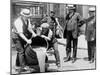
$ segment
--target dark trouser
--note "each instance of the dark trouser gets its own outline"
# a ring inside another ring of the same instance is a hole
[[[88,58],[89,60],[94,59],[95,53],[95,41],[89,41],[87,42],[88,46]]]
[[[32,46],[28,45],[25,50],[25,55],[26,65],[31,66],[38,65],[38,60],[36,52],[33,50],[34,49],[30,47]]]
[[[77,50],[77,46],[78,38],[73,38],[72,33],[72,31],[67,31],[67,39],[66,50],[67,54],[66,52],[67,56],[67,57],[71,57],[71,51],[72,44],[71,43],[73,40],[73,56],[72,57],[75,58],[76,58]]]
[[[49,41],[49,48],[53,47],[54,51],[54,55],[56,60],[56,62],[60,62],[60,58],[59,54],[58,47],[57,39],[55,38],[51,41]]]
[[[49,44],[51,45],[52,48],[53,46],[54,51],[54,55],[56,59],[56,62],[59,62],[60,60],[60,58],[58,50],[58,46],[57,39],[55,37],[56,26],[52,25],[54,26],[51,25],[50,29],[52,30],[53,34],[52,38],[53,38],[51,42],[50,40]]]
[[[53,46],[54,50],[54,54],[57,62],[60,62],[60,58],[58,50],[58,46],[57,41],[56,44],[55,42]]]
[[[25,53],[23,52],[25,52],[24,48],[24,44],[23,46],[20,40],[17,40],[17,46],[16,44],[17,50],[17,55],[16,62],[16,66],[24,67],[25,65]]]

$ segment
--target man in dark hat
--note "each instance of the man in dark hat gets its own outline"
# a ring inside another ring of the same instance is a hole
[[[71,49],[72,45],[71,42],[73,42],[73,49],[72,62],[73,64],[76,60],[77,53],[77,49],[78,35],[78,29],[79,25],[78,24],[82,19],[82,18],[79,13],[75,12],[75,8],[74,5],[68,5],[68,10],[69,12],[66,17],[66,25],[64,33],[64,38],[67,38],[66,43],[67,43],[66,46],[66,51],[67,59],[66,57],[65,62],[72,60],[71,59]]]

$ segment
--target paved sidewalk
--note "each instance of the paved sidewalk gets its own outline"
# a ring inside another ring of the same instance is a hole
[[[64,39],[58,39],[58,41],[62,44],[59,44],[58,48],[59,50],[61,63],[61,67],[58,69],[56,65],[54,64],[56,63],[51,62],[53,63],[49,63],[49,65],[48,70],[55,71],[53,70],[57,71],[55,70],[63,71],[76,70],[91,69],[95,69],[95,62],[91,64],[90,65],[89,61],[84,60],[87,59],[88,55],[87,57],[88,53],[87,55],[87,44],[85,38],[85,37],[86,36],[82,35],[79,37],[78,44],[77,59],[78,60],[74,63],[70,62],[72,61],[66,62],[64,62],[63,58],[66,57],[66,53],[65,49],[66,45],[65,47],[66,43],[66,40]],[[12,51],[12,71],[14,74],[14,70],[16,55],[16,51]],[[48,60],[55,61],[54,55],[50,56],[48,56],[49,58],[50,59]]]

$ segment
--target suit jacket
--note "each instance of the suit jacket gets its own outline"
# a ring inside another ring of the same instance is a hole
[[[72,31],[72,34],[73,38],[77,38],[78,36],[79,26],[83,25],[82,19],[83,20],[79,13],[77,13],[75,12],[73,16],[72,16],[70,19],[68,14],[66,17],[67,23],[66,24],[63,37],[66,38],[67,38],[68,34],[67,35],[67,31]],[[81,24],[80,25],[80,23],[81,23]],[[69,26],[69,27],[68,28],[68,26]]]
[[[95,16],[93,17],[89,17],[86,21],[86,31],[85,32],[87,42],[88,41],[92,41],[96,39],[96,20]]]

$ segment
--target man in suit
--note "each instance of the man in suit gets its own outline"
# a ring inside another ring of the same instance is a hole
[[[86,32],[85,32],[87,43],[88,47],[87,45],[88,49],[88,60],[91,62],[89,63],[93,63],[95,58],[95,54],[96,42],[96,18],[95,11],[95,7],[90,7],[89,10],[89,16],[87,20],[86,18]]]
[[[82,18],[79,13],[76,12],[75,9],[74,5],[68,5],[68,11],[69,11],[66,17],[66,26],[64,32],[64,38],[68,39],[66,41],[67,45],[66,43],[66,51],[67,59],[66,57],[65,62],[72,60],[71,59],[71,49],[72,45],[71,42],[73,42],[73,50],[72,63],[74,63],[76,61],[77,49],[78,35],[78,27],[82,25],[83,24],[78,24],[83,22],[81,22],[82,20]]]

